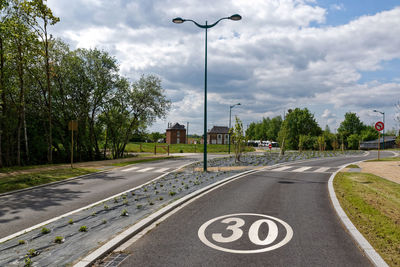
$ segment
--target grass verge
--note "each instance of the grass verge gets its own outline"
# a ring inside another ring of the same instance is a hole
[[[390,157],[386,158],[381,158],[379,161],[378,159],[368,160],[365,162],[370,162],[385,161],[400,161],[400,157]]]
[[[97,172],[99,171],[95,169],[79,168],[70,169],[72,168],[64,168],[66,169],[61,169],[44,171],[37,173],[11,175],[1,178],[0,179],[0,193],[4,193],[8,192],[27,188],[40,185],[63,180],[74,177],[91,173]]]
[[[112,164],[112,166],[117,166],[121,167],[133,164],[141,163],[145,162],[149,162],[154,161],[167,159],[180,158],[176,156],[169,156],[167,157],[160,157],[152,158],[137,160],[123,162],[117,163]]]
[[[347,166],[345,167],[347,168],[361,168],[357,165],[355,164],[351,164]]]
[[[400,266],[400,185],[371,174],[365,173],[351,173],[339,172],[333,182],[336,194],[341,206],[345,211],[347,215],[356,227],[390,266]]]

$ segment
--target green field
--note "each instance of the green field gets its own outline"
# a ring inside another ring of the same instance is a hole
[[[160,147],[162,146],[166,147],[168,144],[154,143],[129,143],[126,147],[125,152],[147,152],[154,153],[155,144],[157,147],[157,154],[159,153],[161,154],[166,153],[164,149]],[[204,148],[204,144],[170,144],[169,147],[170,153],[202,153]],[[207,153],[228,153],[228,145],[219,145],[215,144],[215,145],[209,144],[211,145],[207,145]],[[254,151],[254,147],[245,147],[246,152]],[[234,148],[231,144],[231,153],[233,153]],[[142,144],[142,146],[139,145]]]
[[[370,243],[386,262],[389,266],[400,266],[400,184],[395,183],[374,175],[366,173],[353,173],[341,172],[334,178],[334,186],[337,197],[342,207],[350,219],[357,228]]]
[[[63,180],[70,178],[91,173],[99,171],[94,169],[74,168],[64,168],[60,169],[43,171],[37,173],[33,173],[12,175],[0,178],[0,193],[3,193],[35,186]]]

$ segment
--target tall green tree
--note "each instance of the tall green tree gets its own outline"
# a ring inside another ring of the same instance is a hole
[[[236,116],[235,117],[235,125],[234,127],[230,129],[230,133],[232,141],[234,148],[235,158],[235,162],[239,162],[245,143],[245,138],[243,130],[243,125],[241,120]]]
[[[280,130],[278,135],[278,139],[282,147],[290,149],[298,149],[299,145],[299,139],[300,135],[319,136],[322,132],[322,131],[315,119],[313,114],[306,108],[302,109],[296,108],[286,115],[286,117],[282,124],[281,130]]]

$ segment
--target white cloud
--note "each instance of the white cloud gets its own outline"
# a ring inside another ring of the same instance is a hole
[[[281,115],[284,109],[296,107],[307,107],[325,122],[336,123],[334,118],[327,115],[337,114],[337,120],[350,106],[355,112],[375,108],[393,109],[394,102],[399,99],[400,82],[394,77],[391,84],[379,81],[366,83],[360,81],[366,73],[382,69],[382,62],[400,58],[400,8],[358,18],[347,24],[334,27],[326,24],[327,10],[318,6],[317,1],[285,0],[256,1],[236,0],[202,1],[198,0],[132,1],[119,0],[115,1],[95,0],[84,2],[76,0],[58,0],[49,3],[55,14],[61,17],[61,22],[53,28],[56,34],[76,47],[99,47],[107,50],[119,60],[122,73],[134,79],[143,73],[157,74],[162,78],[163,84],[174,103],[167,120],[175,122],[191,121],[193,131],[202,132],[204,73],[204,31],[189,22],[178,25],[171,22],[172,17],[192,18],[201,23],[208,19],[210,24],[220,17],[238,13],[243,16],[242,21],[222,21],[208,32],[208,71],[209,117],[211,122],[222,123],[227,120],[230,103],[242,102],[239,112],[244,121],[256,121],[265,116]],[[343,4],[337,4],[329,9],[343,10]],[[161,127],[166,122],[157,122],[154,127]]]

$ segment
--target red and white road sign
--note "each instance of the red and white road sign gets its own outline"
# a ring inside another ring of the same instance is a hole
[[[272,149],[272,144],[271,143],[268,145],[269,149]]]
[[[375,129],[378,131],[382,131],[384,128],[384,123],[380,121],[378,121],[375,125]]]

